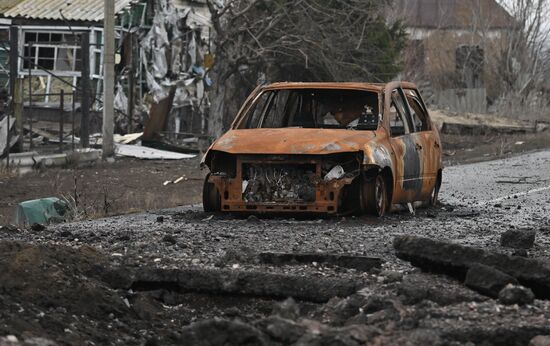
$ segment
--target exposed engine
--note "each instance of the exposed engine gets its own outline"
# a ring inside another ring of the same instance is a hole
[[[312,164],[297,164],[293,165],[285,164],[245,164],[243,167],[243,176],[242,197],[245,202],[258,202],[262,203],[275,202],[314,202],[316,198],[316,186],[320,179],[316,172],[316,167]]]

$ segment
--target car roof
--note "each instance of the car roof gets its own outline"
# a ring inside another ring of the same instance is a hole
[[[351,82],[279,82],[266,85],[261,87],[262,90],[298,89],[321,89],[364,90],[378,92],[382,92],[388,85],[397,83],[406,88],[416,88],[416,86],[412,83],[404,81],[397,81],[399,82],[381,83]]]

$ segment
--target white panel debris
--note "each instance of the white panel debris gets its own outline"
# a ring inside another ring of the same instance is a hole
[[[165,160],[175,160],[188,159],[196,157],[196,155],[178,153],[160,150],[141,146],[120,144],[121,143],[115,143],[115,151],[117,156],[124,156],[137,158],[142,159]]]

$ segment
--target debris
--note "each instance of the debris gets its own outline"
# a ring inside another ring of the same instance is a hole
[[[167,234],[162,239],[162,241],[173,245],[176,244],[177,241],[173,235]]]
[[[137,141],[143,136],[143,132],[139,132],[141,133],[132,133],[124,135],[115,134],[113,140],[114,138],[114,142],[124,144],[131,144]]]
[[[531,289],[524,287],[520,285],[508,284],[499,292],[498,297],[500,303],[507,305],[511,305],[516,304],[520,305],[529,304],[534,301],[535,297]]]
[[[410,214],[414,216],[415,215],[415,211],[414,207],[412,203],[407,203],[407,206]]]
[[[475,263],[469,267],[464,284],[468,287],[485,295],[495,298],[499,297],[499,293],[507,284],[518,284],[517,280],[511,276],[504,273],[496,269],[479,263]]]
[[[263,334],[256,328],[250,325],[237,320],[231,321],[219,319],[214,319],[197,322],[185,327],[181,331],[181,344],[202,346],[219,345],[268,345],[267,341]]]
[[[438,241],[428,238],[409,236],[396,236],[393,243],[397,257],[409,261],[414,265],[429,271],[443,272],[449,275],[461,278],[465,277],[467,271],[473,264],[478,263],[493,267],[513,277],[521,284],[532,289],[536,296],[542,298],[550,298],[550,268],[545,261],[502,254],[483,250],[442,241]]]
[[[296,302],[291,296],[284,301],[275,303],[273,307],[272,314],[280,317],[285,319],[294,320],[298,319],[300,315],[300,308]]]
[[[64,222],[68,214],[69,211],[67,203],[55,197],[48,198],[27,201],[19,203],[17,207],[16,220],[16,224],[26,224],[30,225],[35,224],[44,224]]]
[[[177,184],[185,179],[185,177],[183,176],[181,177],[180,177],[173,181],[173,184]]]
[[[196,157],[196,155],[178,153],[174,152],[160,150],[141,146],[131,145],[116,143],[115,148],[116,154],[119,156],[124,156],[133,157],[141,159],[166,160],[175,160],[188,159]]]
[[[168,180],[166,181],[164,181],[163,186],[166,186],[172,183],[172,181]]]
[[[136,291],[153,288],[160,289],[167,286],[174,287],[191,292],[217,294],[235,294],[260,297],[281,298],[293,297],[302,300],[321,303],[327,301],[331,298],[337,296],[346,297],[357,291],[364,283],[359,279],[350,279],[344,280],[340,278],[299,276],[295,275],[262,272],[234,270],[200,269],[149,269],[145,268],[138,271],[132,289]]]
[[[43,225],[39,223],[33,223],[30,228],[34,231],[38,232],[42,232],[42,231],[46,230],[46,227]]]
[[[156,219],[157,222],[159,223],[163,223],[164,221],[164,216],[158,216]]]
[[[310,264],[314,262],[348,268],[356,269],[362,271],[367,272],[375,268],[380,268],[383,262],[380,258],[362,256],[344,255],[321,253],[289,253],[267,252],[263,252],[258,255],[258,257],[261,263],[264,263],[276,265],[286,265],[295,263],[300,264]]]
[[[266,334],[273,340],[279,343],[286,345],[294,344],[306,333],[307,329],[304,325],[295,322],[291,319],[286,319],[279,316],[271,316],[255,322],[254,325]]]
[[[324,180],[325,181],[330,181],[340,179],[345,176],[345,172],[342,166],[338,165],[334,167],[325,175]]]
[[[518,249],[528,249],[533,247],[535,240],[536,234],[536,230],[526,229],[510,229],[501,234],[500,242],[501,246],[513,248]]]
[[[538,335],[531,339],[529,343],[529,346],[550,346],[550,335]]]
[[[7,142],[8,138],[8,133],[12,132],[16,119],[10,116],[9,117],[9,129],[8,126],[8,116],[4,116],[0,121],[0,157],[2,157],[7,150],[12,148],[17,142],[19,137],[13,132],[10,137],[10,141],[9,146]]]

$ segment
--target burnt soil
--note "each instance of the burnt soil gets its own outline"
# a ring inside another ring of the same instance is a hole
[[[79,172],[81,190],[90,205],[89,219],[102,214],[125,214],[134,210],[149,210],[142,213],[33,228],[0,227],[0,344],[15,338],[22,344],[35,345],[67,344],[74,345],[132,344],[145,345],[291,345],[460,345],[464,344],[509,345],[527,345],[535,335],[550,335],[550,301],[538,299],[527,305],[505,305],[469,289],[458,279],[442,274],[426,273],[396,257],[392,245],[393,236],[408,234],[451,240],[460,244],[506,254],[515,252],[500,245],[500,234],[516,223],[525,224],[537,231],[536,245],[526,253],[531,258],[549,260],[550,222],[546,200],[541,200],[524,214],[518,212],[524,200],[514,199],[484,206],[454,195],[435,208],[418,209],[415,216],[398,211],[382,219],[365,217],[297,218],[289,216],[266,218],[204,213],[197,207],[162,208],[199,202],[203,172],[196,169],[197,161],[173,162],[120,161],[87,168],[46,171],[2,179],[2,214],[7,216],[17,201],[71,192],[74,187],[74,172]],[[538,149],[549,144],[547,134],[540,134],[528,142],[526,134],[509,138],[507,150],[494,141],[468,138],[446,139],[447,164],[477,161]],[[384,263],[379,267],[358,269],[320,261],[308,263],[263,263],[259,253],[268,252],[313,253],[320,256],[346,254],[379,258]],[[189,179],[176,185],[163,186],[163,182],[185,175]],[[109,209],[101,205],[106,191],[113,198]],[[331,289],[341,297],[329,298]]]

